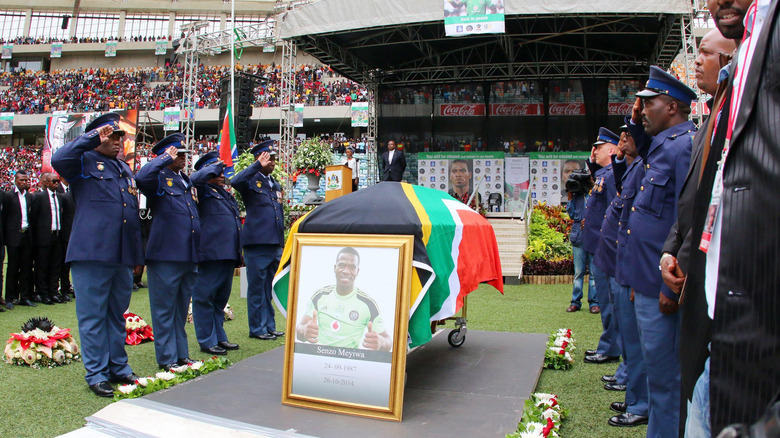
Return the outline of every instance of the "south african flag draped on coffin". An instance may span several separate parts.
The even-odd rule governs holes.
[[[442,191],[404,183],[384,182],[329,202],[318,207],[293,225],[284,249],[281,262],[273,283],[274,301],[286,316],[293,235],[299,233],[375,234],[414,235],[414,241],[409,332],[412,347],[426,343],[431,339],[430,322],[455,315],[463,305],[463,298],[478,287],[480,282],[487,282],[503,293],[503,280],[497,245],[492,227],[483,217]]]

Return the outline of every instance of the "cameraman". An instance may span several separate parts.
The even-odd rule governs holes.
[[[573,258],[575,270],[571,305],[565,311],[574,312],[580,310],[583,294],[584,278],[586,267],[590,264],[592,256],[586,253],[582,245],[582,238],[584,227],[584,216],[586,202],[592,185],[592,181],[588,172],[584,170],[578,169],[569,173],[569,178],[564,182],[569,201],[566,206],[566,211],[572,221],[569,239],[572,245]],[[588,286],[588,298],[589,304],[596,299],[596,292],[594,280],[591,275]]]

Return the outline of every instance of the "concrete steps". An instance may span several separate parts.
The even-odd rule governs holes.
[[[516,278],[520,273],[522,265],[522,254],[525,252],[527,244],[527,236],[525,224],[523,220],[515,218],[489,218],[488,221],[493,227],[498,245],[500,260],[504,277],[512,277]]]

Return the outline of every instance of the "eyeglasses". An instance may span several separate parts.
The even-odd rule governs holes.
[[[51,180],[51,182],[56,184],[60,183],[60,179],[55,179]]]

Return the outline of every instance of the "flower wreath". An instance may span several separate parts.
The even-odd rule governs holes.
[[[137,345],[148,340],[153,341],[154,339],[152,328],[139,316],[128,311],[123,314],[126,322],[126,339],[125,341],[127,345]]]
[[[21,326],[21,333],[12,333],[6,344],[4,352],[4,359],[9,364],[29,366],[35,368],[62,366],[80,360],[80,350],[70,333],[70,328],[61,329],[52,323],[47,317],[33,317]]]

